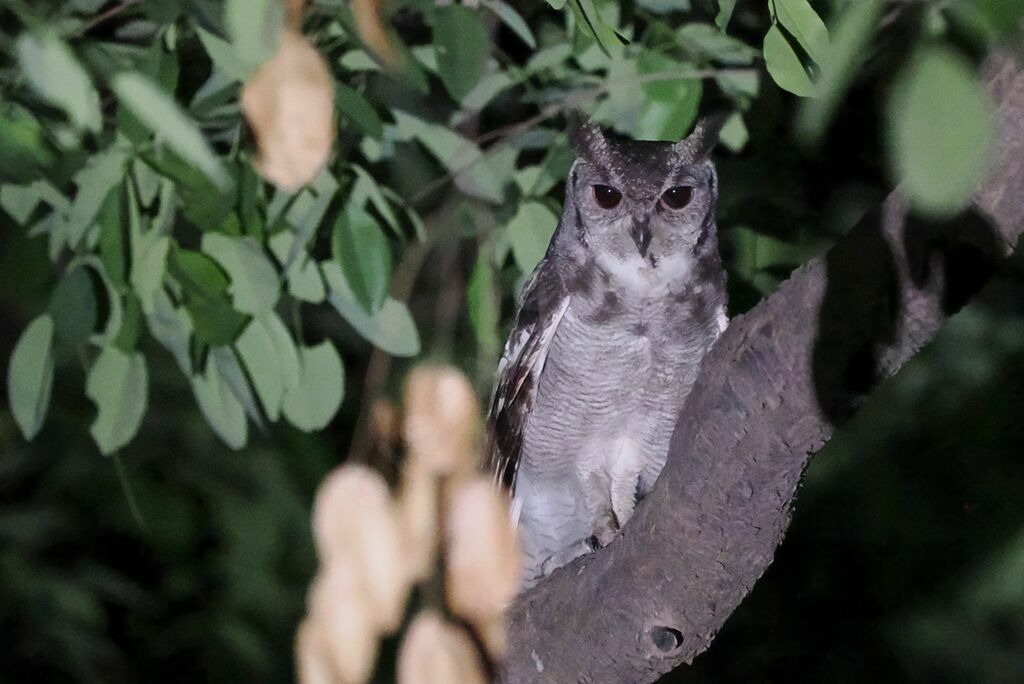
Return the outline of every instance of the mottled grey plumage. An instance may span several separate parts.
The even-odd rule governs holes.
[[[693,383],[702,358],[725,327],[725,278],[719,257],[714,213],[717,196],[717,176],[708,155],[714,134],[701,126],[681,143],[631,141],[604,134],[596,125],[586,124],[572,134],[576,158],[568,177],[564,212],[546,254],[525,285],[517,317],[501,359],[488,422],[490,457],[498,480],[513,492],[514,511],[519,523],[527,586],[571,559],[608,542],[631,515],[637,500],[649,492],[664,464],[677,413]],[[621,194],[615,207],[601,206],[616,196],[594,186],[606,186]],[[689,198],[682,208],[672,208],[668,201]]]

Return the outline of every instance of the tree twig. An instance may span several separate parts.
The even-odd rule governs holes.
[[[84,24],[75,31],[75,35],[83,35],[109,19],[114,17],[132,7],[139,4],[142,0],[124,0],[124,2],[113,6],[97,15],[88,22]]]

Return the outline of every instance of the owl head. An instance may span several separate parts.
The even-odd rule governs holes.
[[[708,240],[714,241],[714,211],[717,198],[717,175],[709,156],[720,128],[720,118],[702,120],[691,135],[678,142],[635,141],[607,133],[594,123],[575,124],[569,135],[576,157],[567,182],[567,215],[574,219],[578,239],[601,264],[612,270],[642,269],[648,271],[666,271],[685,266]]]

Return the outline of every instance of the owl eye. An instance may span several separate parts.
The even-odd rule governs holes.
[[[607,209],[611,209],[617,206],[621,200],[622,195],[618,190],[612,187],[604,185],[593,185],[594,197],[598,205],[602,208]]]
[[[689,203],[692,197],[693,188],[689,186],[676,186],[665,191],[662,196],[662,200],[669,208],[677,210],[686,207]]]

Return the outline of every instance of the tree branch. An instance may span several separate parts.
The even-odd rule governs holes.
[[[790,511],[803,469],[878,380],[895,374],[988,279],[1024,231],[1024,74],[1008,56],[998,55],[988,60],[984,73],[997,103],[1003,128],[992,172],[976,197],[975,210],[945,225],[923,224],[908,218],[903,199],[895,192],[828,254],[797,270],[777,291],[745,315],[737,317],[711,351],[677,424],[666,466],[656,486],[612,544],[565,567],[521,597],[510,609],[510,651],[502,670],[504,683],[577,682],[617,684],[652,681],[707,649],[715,635],[769,565],[789,523]]]

